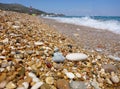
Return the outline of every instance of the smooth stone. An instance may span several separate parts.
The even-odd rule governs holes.
[[[54,78],[52,77],[47,77],[45,80],[47,84],[53,84],[54,82]]]
[[[50,84],[44,84],[39,88],[42,89],[50,89],[52,88],[48,85]]]
[[[59,52],[59,48],[55,47],[57,48],[54,48],[54,52]]]
[[[52,58],[54,62],[64,62],[65,58],[62,54],[63,53],[57,52],[55,52],[53,58]]]
[[[43,83],[44,82],[38,82],[32,86],[31,89],[39,89]]]
[[[65,73],[67,77],[71,79],[75,78],[75,75],[71,72],[67,72]]]
[[[4,81],[7,77],[6,74],[7,73],[3,73],[1,74],[0,75],[0,82]]]
[[[74,61],[86,60],[88,57],[86,54],[80,53],[71,53],[66,55],[67,60]]]
[[[6,87],[7,82],[6,81],[2,81],[1,83],[0,81],[0,89],[4,89],[5,85]]]
[[[25,89],[28,89],[29,85],[29,83],[27,82],[23,82],[22,85],[23,85]]]
[[[40,41],[33,43],[37,46],[40,46],[44,44],[43,42],[38,42]]]
[[[3,64],[2,62],[1,67],[4,68],[8,66],[10,65],[6,62],[4,63]]]
[[[115,56],[109,55],[108,58],[109,58],[116,61],[120,61],[120,58]]]
[[[114,74],[116,73],[112,72],[111,75],[111,79],[113,83],[119,83],[120,80],[118,76]]]
[[[118,70],[116,66],[111,64],[104,64],[106,65],[102,65],[102,66],[105,71],[105,72],[109,72],[109,73],[113,72],[117,72]]]
[[[57,89],[70,89],[69,83],[65,80],[64,79],[60,79],[56,81],[56,83]]]
[[[102,89],[99,87],[99,83],[94,79],[91,83],[91,84],[94,88],[95,89]]]
[[[70,84],[71,89],[87,89],[87,85],[86,87],[85,82],[79,81],[71,81]]]
[[[6,86],[7,89],[12,89],[16,88],[16,86],[13,82],[9,82]]]

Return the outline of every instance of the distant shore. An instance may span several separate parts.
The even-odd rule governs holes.
[[[73,25],[74,24],[61,23],[51,19],[41,18],[43,21],[44,22],[48,24],[53,27],[61,33],[73,39],[77,44],[85,49],[90,50],[90,51],[93,50],[97,51],[103,54],[107,55],[111,54],[112,55],[119,56],[120,58],[120,35],[118,34],[116,34],[107,30],[104,30],[92,28],[83,26]]]

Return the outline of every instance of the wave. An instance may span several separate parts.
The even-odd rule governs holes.
[[[72,18],[64,17],[49,17],[47,18],[54,19],[60,22],[73,24],[77,25],[81,25],[90,27],[99,29],[103,29],[111,31],[115,33],[120,34],[120,21],[114,20],[108,20],[96,19],[89,17],[78,17],[80,18],[76,17],[70,17]]]

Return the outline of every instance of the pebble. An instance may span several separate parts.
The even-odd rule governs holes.
[[[40,46],[44,44],[43,42],[38,42],[40,41],[33,43],[37,46]]]
[[[109,73],[113,72],[117,72],[118,70],[116,66],[112,64],[106,64],[102,65],[102,66],[105,71],[105,72],[109,72]]]
[[[13,82],[9,82],[6,86],[7,89],[12,89],[16,88],[16,86]]]
[[[6,77],[6,73],[2,73],[1,75],[0,73],[0,82],[1,82],[6,79],[7,75]]]
[[[71,81],[70,84],[71,89],[87,89],[87,85],[86,87],[85,82],[79,81]]]
[[[62,54],[63,53],[57,52],[55,52],[53,58],[52,58],[54,62],[64,62],[65,58]]]
[[[63,79],[59,79],[59,81],[58,79],[56,83],[57,89],[70,89],[69,83],[65,80]]]
[[[120,58],[115,56],[109,55],[108,58],[109,58],[116,61],[120,61]]]
[[[102,89],[99,87],[99,83],[94,79],[91,83],[92,86],[96,89]]]
[[[52,77],[47,77],[45,80],[47,84],[53,84],[54,82],[54,78]]]
[[[111,79],[113,83],[119,83],[120,80],[118,76],[113,73],[115,72],[112,72],[111,75]]]
[[[75,78],[75,75],[71,72],[67,72],[65,73],[67,77],[71,79]]]
[[[52,88],[48,85],[50,84],[44,84],[39,88],[42,89],[50,89]]]
[[[38,82],[32,86],[31,89],[39,89],[43,83],[44,82]]]
[[[0,89],[2,89],[6,86],[7,82],[6,81],[2,81],[1,83],[0,81]]]
[[[59,52],[59,48],[55,47],[57,48],[54,48],[54,52]]]
[[[29,83],[27,82],[23,82],[22,85],[23,85],[25,89],[28,89],[29,85]]]
[[[71,53],[66,55],[67,60],[74,61],[86,60],[88,57],[86,54],[80,53]]]

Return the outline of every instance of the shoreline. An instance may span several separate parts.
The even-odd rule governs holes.
[[[24,89],[22,88],[29,89],[29,88],[34,89],[75,89],[75,87],[82,89],[95,89],[93,88],[102,89],[120,89],[120,58],[116,58],[112,56],[109,57],[101,54],[97,52],[89,51],[89,52],[86,50],[77,45],[76,42],[71,39],[62,33],[62,34],[55,29],[55,26],[53,29],[52,25],[47,24],[46,25],[44,20],[39,18],[35,16],[13,12],[4,11],[0,11],[0,36],[1,34],[0,41],[0,89],[10,89],[8,88],[17,89]],[[64,29],[61,29],[68,34],[67,32],[74,33],[73,26],[74,25],[65,25],[67,28],[73,28],[69,31]],[[93,32],[89,32],[85,31],[86,37],[88,38],[89,33],[93,34]],[[55,23],[59,26],[65,28],[63,24]],[[73,35],[73,37],[79,36],[76,34]],[[84,31],[82,31],[80,36],[82,36]]]
[[[116,34],[110,31],[106,30],[93,28],[85,26],[83,26],[72,24],[65,23],[59,22],[55,20],[46,18],[39,18],[42,19],[44,23],[48,24],[49,26],[53,27],[58,31],[68,37],[73,39],[76,43],[86,50],[91,50],[89,51],[93,50],[106,55],[112,55],[120,57],[120,34]]]

